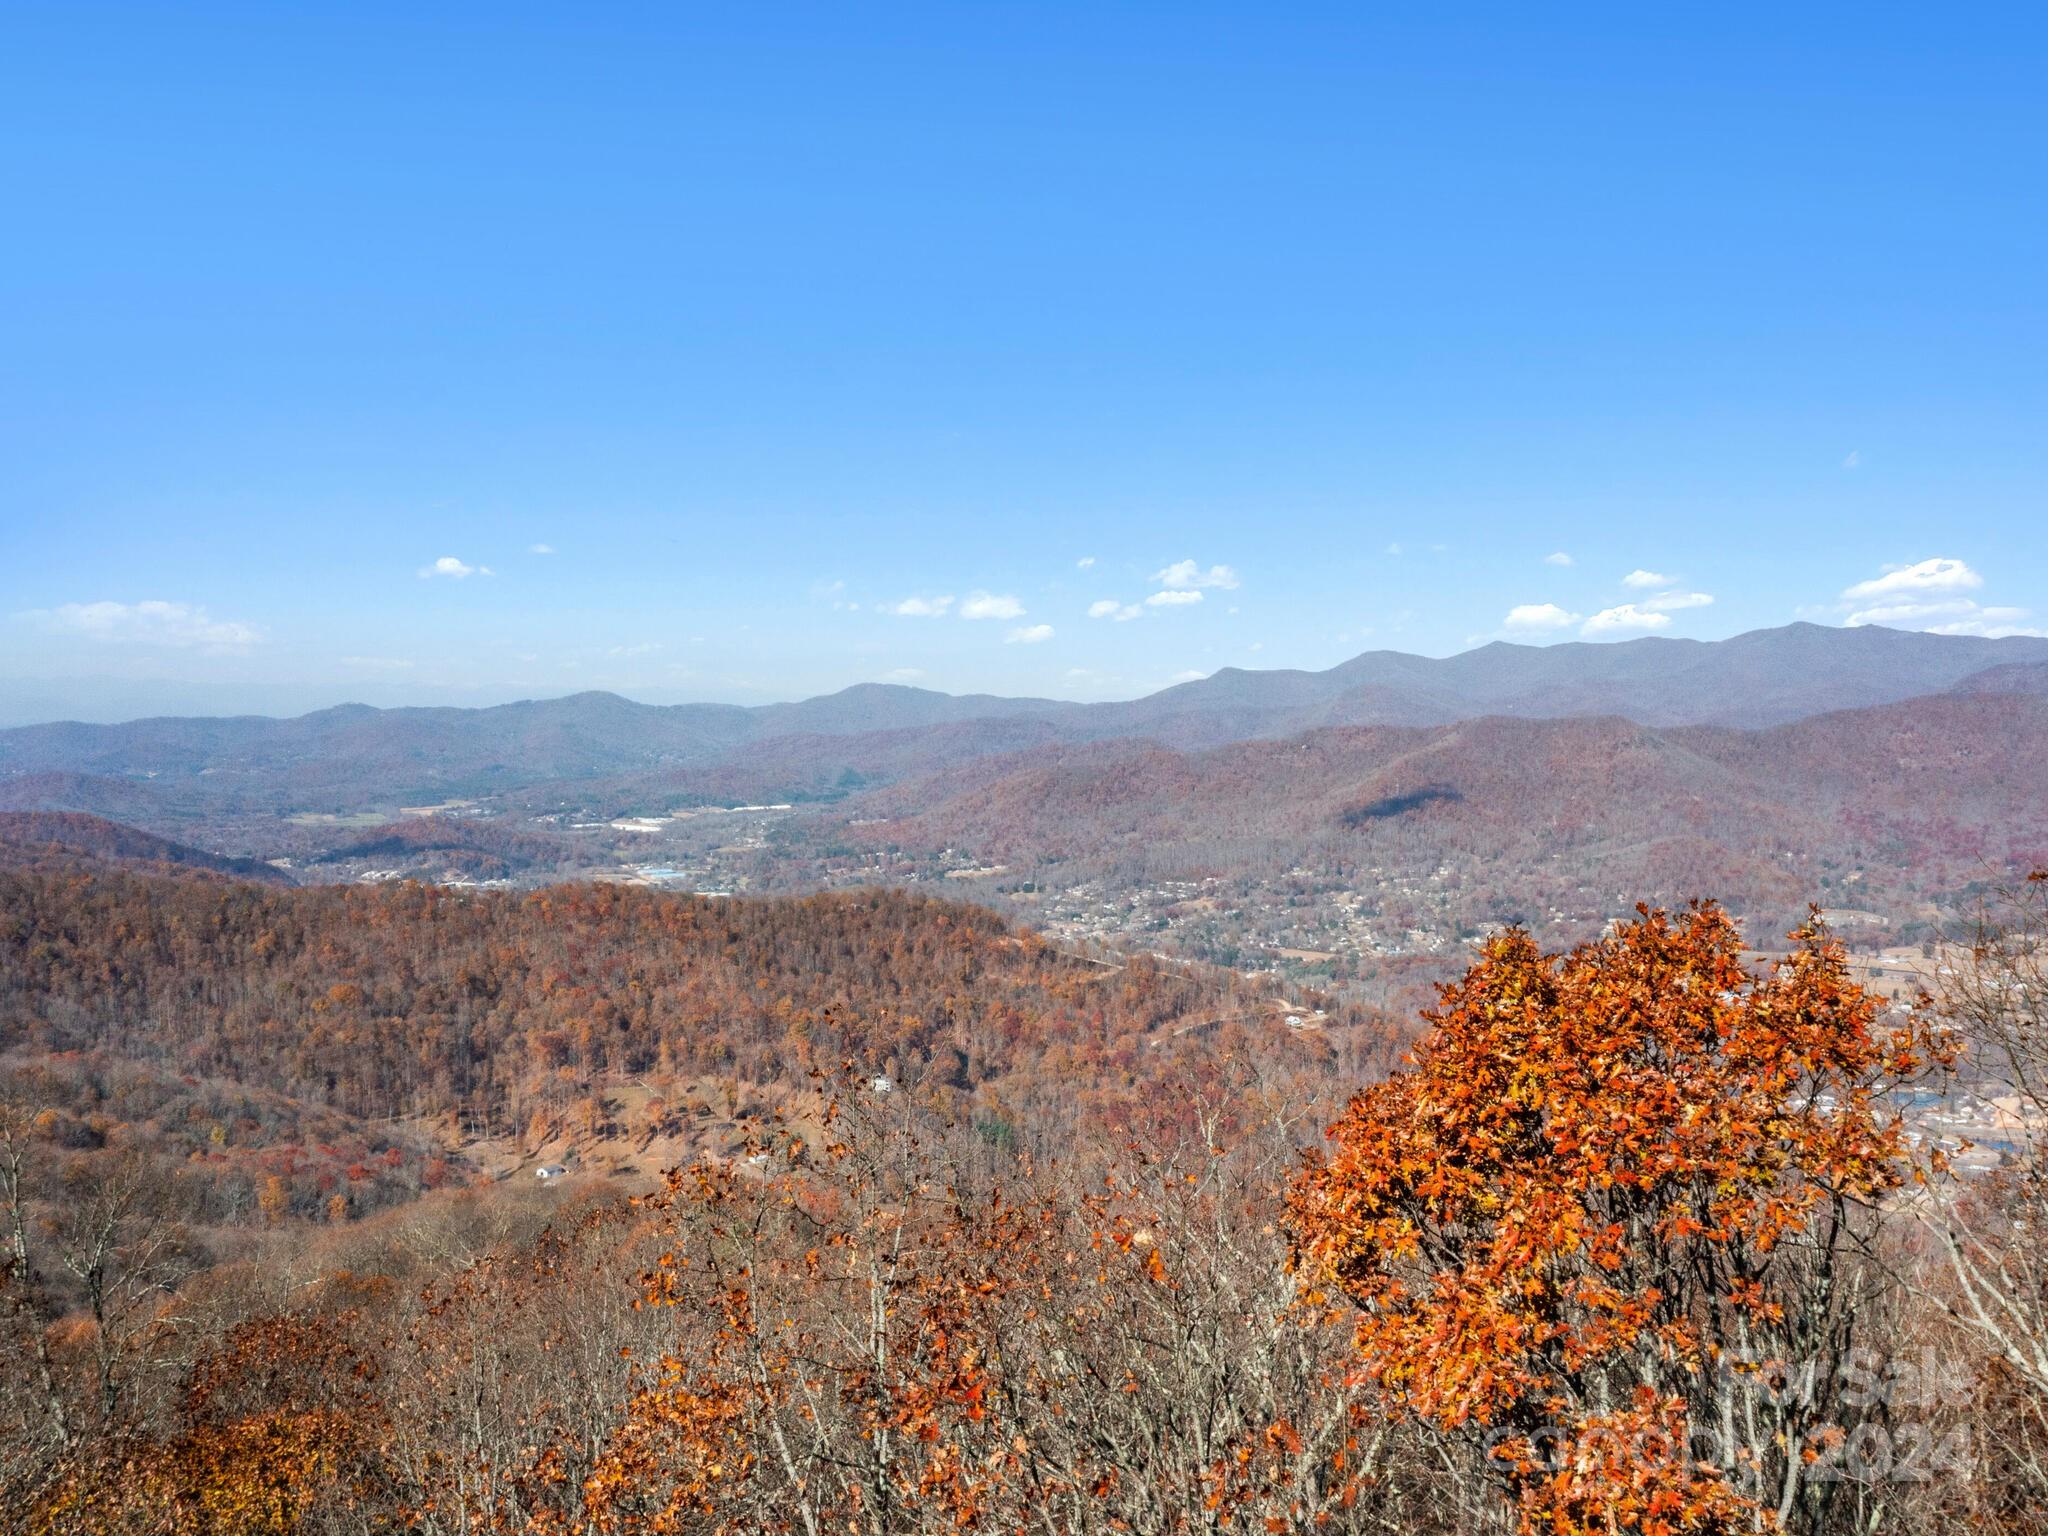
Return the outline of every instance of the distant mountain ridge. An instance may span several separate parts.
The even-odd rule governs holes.
[[[644,705],[601,691],[478,709],[337,707],[298,717],[157,718],[110,725],[55,723],[0,730],[0,803],[26,809],[101,811],[140,781],[165,804],[256,811],[308,806],[344,807],[493,794],[537,784],[634,776],[698,778],[755,793],[773,792],[779,781],[756,767],[784,762],[789,782],[830,784],[836,772],[901,779],[942,765],[921,757],[926,742],[949,761],[1016,749],[1024,740],[1072,744],[1140,738],[1187,750],[1339,726],[1431,726],[1496,714],[1531,719],[1616,715],[1649,726],[1723,725],[1755,728],[1951,690],[2038,692],[2048,664],[2048,639],[1944,636],[1871,627],[1847,629],[1800,623],[1709,642],[1652,637],[1617,643],[1528,646],[1498,642],[1444,659],[1371,651],[1323,672],[1230,669],[1129,702],[1082,704],[867,684],[795,703],[748,707],[712,704]]]
[[[1614,715],[1652,726],[1716,724],[1756,728],[1830,711],[1873,706],[1949,689],[1980,672],[2048,663],[2048,638],[1944,636],[1876,627],[1840,628],[1797,623],[1711,642],[1654,637],[1615,643],[1572,642],[1540,647],[1497,642],[1439,660],[1390,651],[1367,652],[1324,672],[1257,672],[1231,668],[1124,706],[1104,706],[1161,717],[1255,713],[1268,717],[1266,728],[1243,731],[1238,739],[1340,725],[1426,725],[1491,715],[1537,718]],[[2017,691],[1993,682],[1985,691]]]

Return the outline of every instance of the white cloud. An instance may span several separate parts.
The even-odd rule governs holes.
[[[959,618],[973,620],[1007,620],[1022,617],[1027,611],[1015,596],[991,594],[984,591],[974,591],[962,602],[959,609]]]
[[[890,607],[886,610],[899,616],[919,617],[939,617],[947,613],[954,603],[953,595],[946,595],[934,598],[909,597]]]
[[[607,655],[614,657],[631,657],[655,653],[665,648],[662,642],[642,642],[641,643],[616,645],[608,649]]]
[[[1162,607],[1192,605],[1203,601],[1202,591],[1182,588],[1170,588],[1153,593],[1143,600],[1147,607]]]
[[[1844,589],[1842,608],[1850,609],[1844,622],[1850,627],[1880,625],[1937,634],[2001,638],[2009,636],[2041,636],[2045,631],[2029,623],[2030,609],[2011,606],[1985,606],[1962,594],[1983,586],[1983,578],[1962,560],[1936,556],[1910,564],[1887,566],[1882,574]]]
[[[1390,542],[1385,548],[1385,554],[1397,558],[1403,554],[1403,545],[1398,542]]]
[[[1849,470],[1856,470],[1860,465],[1860,450],[1853,450],[1842,460],[1842,468]]]
[[[1845,621],[1850,628],[1871,625],[1920,630],[1928,633],[1999,638],[2010,636],[2038,636],[2044,632],[2023,622],[2031,616],[2028,609],[2010,606],[1982,606],[1967,598],[1928,601],[1900,600],[1852,612]]]
[[[1951,592],[1978,588],[1982,585],[1982,578],[1964,562],[1958,559],[1935,557],[1908,565],[1890,566],[1878,577],[1854,584],[1841,594],[1845,600],[1856,601],[1907,592]]]
[[[2048,638],[2048,631],[2041,628],[2024,626],[1987,617],[1998,610],[1984,610],[1980,617],[1927,627],[1927,632],[1942,635],[1964,635],[1988,638],[2025,637]]]
[[[1033,625],[1020,627],[1010,630],[1005,637],[1005,643],[1022,644],[1033,644],[1045,642],[1053,638],[1054,630],[1050,624],[1040,623]]]
[[[52,610],[35,610],[22,615],[48,632],[76,636],[98,642],[199,650],[215,653],[245,650],[261,642],[263,634],[257,626],[237,621],[213,619],[203,606],[176,602],[147,600],[132,604],[107,601],[66,604]]]
[[[529,553],[539,556],[551,556],[557,553],[554,547],[546,543],[535,543],[529,547]]]
[[[1124,604],[1115,599],[1102,599],[1090,604],[1086,615],[1091,619],[1113,618],[1120,623],[1142,617],[1142,609],[1134,604]]]
[[[1644,611],[1663,613],[1711,605],[1715,599],[1709,594],[1694,591],[1660,593],[1643,600],[1639,605]]]
[[[431,565],[420,568],[418,574],[422,579],[438,577],[445,577],[460,580],[475,575],[491,576],[495,573],[487,566],[472,566],[453,556],[443,556],[435,560]]]
[[[1152,579],[1168,589],[1187,590],[1206,588],[1235,589],[1239,584],[1239,576],[1229,565],[1213,565],[1204,572],[1193,559],[1178,561],[1155,573]]]
[[[879,680],[886,683],[905,684],[913,683],[925,677],[926,673],[924,669],[915,667],[899,667],[884,673]]]
[[[1597,613],[1584,621],[1580,633],[1584,635],[1631,630],[1655,630],[1668,627],[1671,621],[1667,614],[1652,611],[1634,604],[1623,604]]]
[[[1518,605],[1510,610],[1503,621],[1508,629],[1541,631],[1564,628],[1581,621],[1582,616],[1568,611],[1552,603]]]
[[[1674,584],[1675,578],[1647,570],[1638,568],[1622,578],[1622,585],[1632,589],[1649,589],[1669,586]]]
[[[1967,599],[1949,601],[1919,602],[1909,600],[1882,604],[1850,613],[1846,621],[1849,628],[1867,625],[1909,625],[1920,620],[1978,613],[1977,604]]]
[[[1559,567],[1572,567],[1575,562],[1571,555],[1562,551],[1557,551],[1545,556],[1543,563]]]
[[[1076,562],[1077,569],[1086,570],[1092,568],[1096,562],[1096,557],[1091,555],[1079,558]]]
[[[1179,684],[1202,680],[1209,675],[1199,670],[1189,669],[1174,673],[1168,680],[1170,684]]]

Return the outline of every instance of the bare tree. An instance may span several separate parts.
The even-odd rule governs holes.
[[[34,1170],[30,1157],[32,1113],[0,1105],[0,1198],[5,1200],[6,1250],[0,1261],[0,1303],[4,1303],[5,1334],[0,1336],[0,1392],[10,1427],[0,1459],[0,1498],[20,1503],[47,1478],[55,1464],[72,1446],[72,1431],[49,1348],[47,1295],[36,1267],[29,1208]]]
[[[1949,1285],[1938,1292],[1952,1316],[2034,1391],[2048,1396],[2048,1252],[2040,1244],[2048,1225],[2048,998],[2048,870],[2041,870],[1982,909],[1964,942],[1944,949],[1934,1002],[1967,1043],[1966,1069],[1958,1089],[1964,1111],[2004,1143],[2004,1166],[1980,1179],[1939,1179],[1923,1212],[1939,1243]]]

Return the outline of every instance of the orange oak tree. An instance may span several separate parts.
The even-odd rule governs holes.
[[[1518,929],[1491,938],[1463,980],[1446,987],[1410,1069],[1358,1095],[1288,1192],[1295,1265],[1314,1300],[1353,1305],[1359,1360],[1393,1407],[1460,1445],[1478,1498],[1506,1499],[1523,1532],[1697,1533],[1818,1529],[1843,1484],[1828,1475],[1854,1404],[1843,1391],[1859,1300],[1879,1279],[1858,1248],[1911,1170],[1893,1090],[1946,1057],[1946,1040],[1917,1023],[1882,1025],[1878,1001],[1849,982],[1841,952],[1816,921],[1794,933],[1792,953],[1761,976],[1746,970],[1738,929],[1716,905],[1698,904],[1677,917],[1645,909],[1605,940],[1548,956]]]

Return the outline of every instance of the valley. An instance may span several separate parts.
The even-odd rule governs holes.
[[[721,897],[889,886],[973,897],[1065,943],[1145,950],[1406,1000],[1496,927],[1520,923],[1559,943],[1591,937],[1643,900],[1672,903],[1715,892],[1768,948],[1814,904],[1832,912],[1845,939],[1864,950],[1934,941],[1989,884],[2048,858],[2047,662],[2025,659],[2045,644],[1797,627],[1707,645],[1649,640],[1613,647],[1554,647],[1538,661],[1498,645],[1443,664],[1369,656],[1335,674],[1236,674],[1124,706],[1073,706],[869,688],[768,712],[653,711],[594,695],[482,713],[344,710],[290,722],[154,722],[0,732],[0,836],[75,848],[88,817],[194,848],[189,857],[299,885],[424,880],[452,888],[530,890],[563,880],[593,880]],[[1325,724],[1272,736],[1351,695],[1359,673],[1463,679],[1447,714],[1498,703],[1509,678],[1535,689],[1510,714],[1474,714],[1433,724]],[[1872,655],[1889,689],[1948,680],[1942,691],[1754,726],[1709,722],[1723,714],[1796,711],[1801,688],[1879,692]],[[1742,711],[1705,695],[1682,707],[1691,680],[1722,686],[1743,679]],[[1577,711],[1623,694],[1666,725]],[[698,761],[589,776],[634,754]]]

